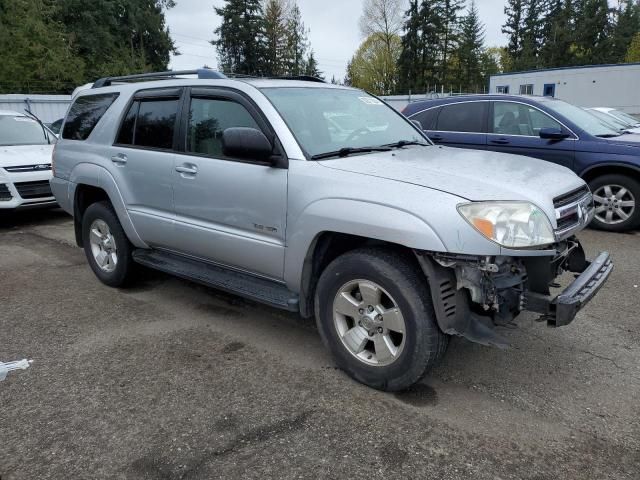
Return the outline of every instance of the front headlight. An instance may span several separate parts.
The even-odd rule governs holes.
[[[490,240],[508,248],[526,248],[550,244],[556,242],[552,226],[546,214],[533,204],[526,202],[475,202],[458,205],[458,211],[473,227]]]

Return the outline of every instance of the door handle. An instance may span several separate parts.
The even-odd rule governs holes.
[[[441,142],[443,139],[443,137],[438,135],[434,136],[433,135],[428,137],[435,143]]]
[[[181,165],[183,166],[178,166],[175,168],[176,172],[186,175],[196,175],[198,172],[197,166],[193,165]]]
[[[506,145],[510,143],[510,141],[506,139],[499,139],[495,140],[490,140],[490,143],[500,145]]]
[[[121,165],[123,165],[127,163],[127,156],[124,154],[118,154],[111,157],[111,161],[116,164]]]

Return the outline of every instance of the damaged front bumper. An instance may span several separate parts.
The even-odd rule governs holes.
[[[529,291],[525,294],[526,310],[541,314],[540,321],[546,321],[549,326],[556,327],[565,326],[571,323],[580,309],[581,309],[592,299],[607,280],[613,270],[613,265],[608,252],[601,252],[593,262],[586,262],[586,268],[564,291],[554,298],[550,296]]]
[[[582,247],[576,238],[572,237],[556,245],[556,254],[552,256],[504,257],[478,257],[470,255],[442,254],[431,252],[416,252],[416,256],[429,282],[436,318],[441,329],[445,334],[462,336],[473,342],[505,348],[509,346],[508,341],[496,332],[496,327],[514,326],[513,320],[524,310],[540,314],[540,320],[553,327],[565,326],[572,322],[578,312],[592,299],[607,280],[614,268],[608,252],[602,252],[594,261],[587,261]],[[551,288],[560,288],[556,280],[564,271],[577,274],[574,281],[557,296],[552,295]]]

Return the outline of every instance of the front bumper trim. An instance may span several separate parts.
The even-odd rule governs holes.
[[[550,327],[566,326],[572,322],[579,311],[593,298],[609,277],[614,267],[608,252],[601,252],[596,259],[589,263],[586,269],[561,293],[554,300],[550,297],[532,292],[526,293],[526,309],[541,314],[540,321],[546,321]]]

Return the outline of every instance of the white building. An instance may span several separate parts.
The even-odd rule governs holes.
[[[500,74],[492,76],[490,80],[490,93],[526,94],[530,95],[551,96],[561,99],[582,107],[609,107],[616,108],[631,114],[640,114],[640,63],[628,64],[604,65],[577,67],[571,67]]]
[[[27,110],[33,113],[37,116],[45,123],[51,123],[59,119],[64,117],[71,101],[71,95],[49,95],[27,94],[9,94],[7,95],[0,95],[0,110],[9,110],[16,111],[21,113]]]

